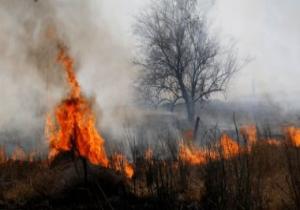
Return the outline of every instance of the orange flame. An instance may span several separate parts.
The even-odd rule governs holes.
[[[67,55],[62,47],[59,52],[57,60],[63,65],[65,71],[66,71],[71,91],[67,99],[63,100],[55,109],[55,119],[56,124],[54,124],[50,116],[47,117],[46,126],[46,134],[48,138],[50,146],[49,157],[51,159],[57,155],[61,151],[72,151],[79,156],[87,158],[91,163],[107,167],[108,165],[108,161],[104,147],[104,140],[98,132],[95,126],[95,117],[91,109],[91,106],[87,99],[80,94],[80,86],[76,78],[72,58]]]
[[[291,126],[292,127],[288,127],[284,129],[286,135],[291,144],[297,147],[299,147],[300,145],[300,128],[298,128]]]
[[[194,147],[186,145],[182,143],[180,143],[179,146],[179,159],[185,162],[193,165],[204,164],[206,161],[206,155],[204,151],[199,148]]]
[[[216,160],[220,158],[222,158],[221,157],[217,150],[211,150],[197,147],[194,145],[189,144],[189,145],[181,143],[179,145],[179,159],[183,161],[192,165],[199,165],[207,163],[208,159]],[[215,145],[220,149],[222,153],[222,157],[226,159],[231,158],[239,154],[241,151],[240,147],[237,142],[230,138],[227,134],[223,134],[220,139],[219,144]]]
[[[60,50],[58,54],[57,61],[64,66],[64,70],[66,71],[68,79],[69,84],[71,88],[70,98],[80,98],[80,86],[76,78],[74,68],[74,62],[72,58],[68,56],[63,48],[60,48]]]
[[[126,175],[126,177],[130,178],[134,175],[134,171],[133,167],[128,161],[124,155],[119,153],[115,153],[112,157],[112,159],[111,168],[112,168],[117,171],[122,172]]]
[[[240,148],[237,142],[230,138],[227,134],[223,134],[221,137],[220,142],[220,147],[223,154],[224,158],[230,158],[235,156],[239,154],[240,150]]]
[[[270,138],[265,141],[266,144],[276,146],[280,146],[281,144],[281,142],[276,139]]]

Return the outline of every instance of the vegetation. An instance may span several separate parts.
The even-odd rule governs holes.
[[[73,179],[80,175],[80,161],[70,162],[71,168],[78,168],[62,172],[68,167],[60,165],[56,166],[41,160],[28,161],[8,160],[0,164],[0,207],[6,209],[91,209],[152,209],[156,208],[177,209],[298,209],[299,205],[300,149],[295,142],[294,136],[288,134],[282,135],[278,140],[270,140],[270,132],[268,139],[258,134],[264,132],[257,132],[256,141],[249,144],[251,136],[244,134],[240,128],[237,134],[240,142],[236,143],[237,147],[230,145],[227,149],[221,144],[210,144],[205,147],[206,154],[204,163],[195,164],[180,156],[180,146],[173,144],[177,141],[165,140],[163,144],[152,149],[146,145],[131,145],[135,175],[130,179],[123,177],[120,182],[105,179],[91,178],[93,173],[99,178],[103,172],[110,169],[100,168],[96,173],[91,165],[88,171],[90,175],[87,183],[81,178],[76,182],[71,182],[63,187],[57,187]],[[219,142],[219,137],[215,131],[210,131],[210,142]],[[123,172],[107,172],[110,177],[120,176]],[[192,144],[186,146],[193,151],[200,148]],[[62,160],[66,160],[66,156]]]
[[[188,119],[193,124],[195,116],[195,104],[203,101],[209,98],[213,93],[225,91],[227,84],[231,77],[240,67],[236,58],[233,48],[221,46],[220,42],[213,36],[209,34],[205,16],[199,15],[198,0],[163,0],[161,1],[152,1],[149,9],[142,13],[137,22],[136,27],[136,31],[140,39],[140,53],[136,60],[143,70],[140,80],[139,92],[146,98],[146,102],[156,105],[167,104],[173,109],[177,103],[185,103]]]

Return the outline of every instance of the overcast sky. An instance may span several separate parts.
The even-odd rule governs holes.
[[[252,96],[253,94],[257,97],[262,97],[278,101],[298,102],[298,95],[300,95],[300,71],[298,61],[300,57],[300,0],[216,0],[214,5],[209,14],[214,31],[218,32],[219,37],[224,40],[232,38],[236,41],[241,57],[247,57],[253,58],[251,62],[235,76],[230,85],[226,99],[229,100],[234,100]],[[109,22],[112,17],[114,24],[110,27],[124,34],[120,37],[124,42],[131,43],[127,41],[132,40],[130,32],[133,18],[145,5],[146,1],[138,0],[115,0],[113,1],[105,0],[102,4],[104,15]]]

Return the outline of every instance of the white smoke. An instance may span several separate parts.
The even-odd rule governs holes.
[[[35,132],[42,133],[44,125],[45,114],[54,107],[57,102],[63,98],[67,90],[64,73],[56,62],[57,44],[62,43],[67,46],[71,55],[75,60],[75,65],[79,81],[85,94],[96,98],[97,104],[101,113],[100,117],[101,126],[106,125],[107,129],[113,127],[112,123],[117,123],[121,121],[114,112],[122,107],[127,107],[131,102],[131,85],[135,75],[131,61],[131,50],[116,28],[109,27],[114,24],[112,19],[108,24],[108,19],[103,17],[102,12],[104,12],[101,1],[67,0],[63,1],[55,0],[26,0],[22,1],[16,0],[0,0],[0,95],[1,99],[0,112],[0,133],[19,130],[24,136],[35,137]]]

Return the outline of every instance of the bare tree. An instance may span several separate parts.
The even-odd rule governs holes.
[[[226,49],[222,48],[215,38],[209,36],[205,17],[198,14],[197,0],[153,0],[149,9],[141,14],[137,19],[136,28],[136,32],[139,38],[140,50],[137,60],[137,64],[141,65],[143,70],[141,75],[140,88],[146,92],[148,96],[153,96],[159,104],[167,103],[174,107],[178,102],[184,102],[186,107],[188,120],[193,123],[195,116],[195,104],[208,99],[212,93],[224,91],[229,80],[238,67],[235,55],[231,47]]]

